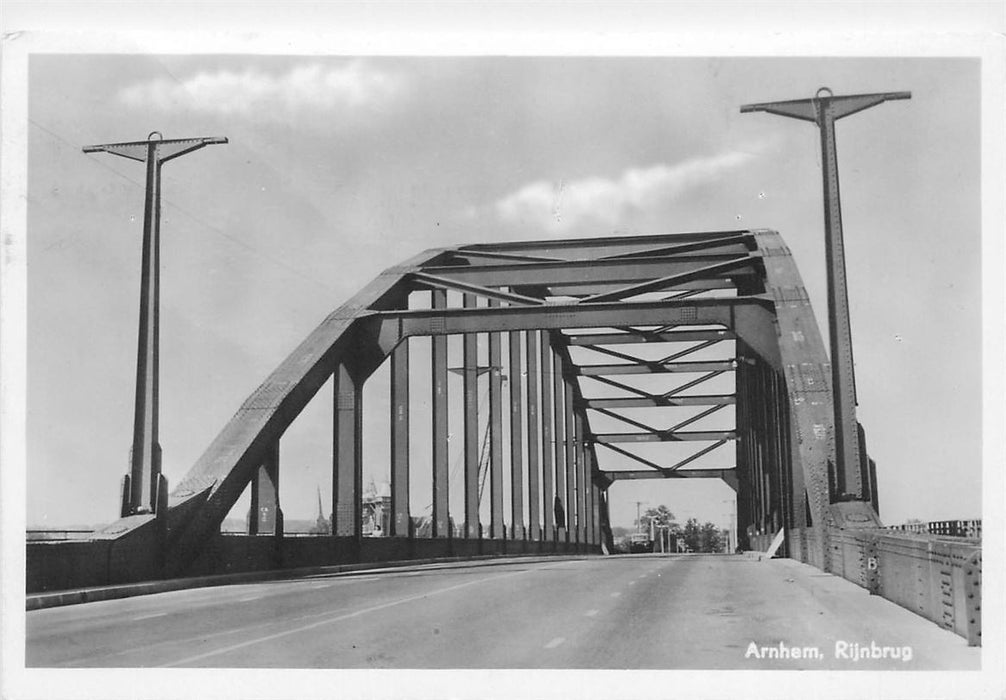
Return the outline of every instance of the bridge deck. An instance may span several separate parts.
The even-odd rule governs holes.
[[[965,640],[844,580],[791,560],[757,561],[745,555],[638,555],[543,561],[504,560],[420,566],[402,569],[198,589],[28,612],[26,660],[29,666],[150,667],[394,668],[831,669],[978,669],[981,649],[967,647]],[[835,658],[837,642],[879,647],[912,648],[911,660]],[[793,658],[793,649],[819,648],[821,658]],[[790,658],[764,650],[752,653],[751,642],[757,647],[788,649]]]

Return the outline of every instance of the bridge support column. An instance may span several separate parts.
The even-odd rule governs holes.
[[[391,442],[390,446],[391,460],[391,502],[392,516],[390,524],[390,536],[403,537],[411,537],[412,533],[409,508],[409,431],[410,427],[409,402],[409,342],[407,338],[399,344],[391,354]]]
[[[577,542],[576,523],[576,501],[577,437],[574,417],[573,394],[572,382],[567,377],[564,381],[564,418],[566,487],[565,491],[566,529],[566,542]]]
[[[575,416],[576,470],[576,541],[582,544],[587,542],[587,521],[585,509],[589,495],[585,455],[586,451],[584,445],[584,418],[580,412]]]
[[[335,401],[334,420],[333,510],[334,514],[333,535],[362,538],[362,515],[361,511],[362,475],[362,388],[346,363],[338,363],[334,373],[334,397]]]
[[[479,508],[479,464],[480,458],[478,420],[478,370],[477,333],[465,333],[463,337],[464,453],[465,537],[469,539],[478,539],[480,535]],[[463,294],[463,306],[469,308],[477,306],[474,294]]]
[[[591,457],[591,451],[588,445],[584,444],[583,449],[584,465],[583,463],[584,477],[585,505],[585,523],[586,531],[585,538],[588,544],[592,545],[596,544],[595,533],[596,505],[595,500],[596,496],[595,487],[593,483],[593,467]]]
[[[502,428],[502,360],[501,333],[494,332],[489,334],[489,397],[490,451],[489,479],[490,483],[490,539],[504,539],[502,477],[503,479]],[[502,306],[498,300],[489,299],[489,307]]]
[[[598,528],[599,536],[601,540],[607,548],[609,553],[614,553],[614,549],[613,536],[610,525],[607,488],[599,490],[599,499]]]
[[[283,532],[283,521],[279,501],[279,493],[278,489],[280,446],[277,440],[269,448],[263,462],[256,470],[251,481],[251,502],[248,521],[248,535],[275,535],[281,537]]]
[[[753,413],[750,403],[751,391],[750,386],[751,350],[738,339],[736,353],[738,358],[735,382],[736,402],[735,416],[737,436],[736,459],[738,484],[737,507],[737,525],[739,546],[746,549],[751,547],[748,536],[750,531],[757,529],[755,504],[757,484],[755,470],[755,436],[753,430]]]
[[[526,331],[527,391],[527,458],[529,539],[539,542],[542,538],[541,523],[540,470],[540,459],[541,444],[539,440],[539,423],[541,413],[539,409],[539,386],[540,382],[539,363],[539,331]]]
[[[523,467],[522,452],[523,448],[522,411],[522,383],[521,336],[520,332],[510,332],[508,336],[509,344],[510,431],[511,497],[511,540],[528,539],[524,517],[523,494]]]
[[[542,502],[543,528],[542,539],[547,542],[552,542],[555,536],[554,523],[554,497],[553,484],[554,470],[552,398],[552,356],[547,334],[543,331],[540,336],[541,391],[542,457]]]
[[[448,404],[448,356],[447,337],[442,335],[433,335],[431,339],[432,409],[432,537],[437,538],[450,537],[449,499]],[[435,289],[431,291],[433,309],[446,309],[446,290]]]
[[[565,396],[565,385],[562,375],[562,366],[559,358],[553,350],[549,357],[553,363],[552,375],[553,385],[554,440],[553,444],[555,459],[555,485],[554,498],[555,536],[556,541],[568,541],[568,528],[566,495],[565,425],[564,402]]]

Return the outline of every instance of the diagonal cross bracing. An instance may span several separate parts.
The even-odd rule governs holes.
[[[670,473],[678,470],[683,466],[690,463],[720,447],[728,442],[727,440],[720,440],[712,445],[708,446],[685,458],[670,467],[664,467],[650,460],[644,458],[612,443],[600,443],[606,448],[652,468],[662,473]]]
[[[714,238],[704,241],[665,246],[653,249],[618,254],[604,257],[600,259],[621,259],[632,258],[647,255],[672,255],[735,244],[746,244],[747,232],[738,232],[734,234],[727,234],[720,238]]]
[[[580,303],[592,303],[619,300],[639,294],[667,289],[682,283],[748,266],[754,262],[750,256],[742,256],[720,263],[697,268],[689,271],[663,277],[625,287],[609,292],[594,295],[583,299]]]
[[[617,375],[675,373],[692,373],[710,371],[728,371],[734,368],[734,360],[718,360],[714,361],[704,361],[665,363],[656,362],[644,364],[605,364],[581,366],[578,369],[580,376]]]
[[[563,262],[563,259],[559,258],[502,252],[496,251],[482,251],[465,248],[461,248],[454,251],[454,255],[460,257],[474,257],[495,260],[501,260],[515,262],[525,262],[529,263],[540,262]]]
[[[616,413],[605,408],[594,406],[592,409],[604,415],[649,432],[656,434],[674,433],[679,431],[682,428],[695,422],[724,408],[726,404],[717,404],[703,411],[682,421],[667,429],[658,429],[646,424]]]
[[[589,377],[594,380],[608,385],[621,390],[636,394],[641,397],[650,398],[655,398],[650,394],[642,390],[624,384],[607,378],[600,375]]]
[[[458,281],[426,273],[418,272],[412,274],[414,280],[432,288],[441,289],[475,295],[490,299],[505,301],[521,305],[542,305],[546,302],[541,299],[473,284]]]
[[[724,373],[726,370],[718,370],[709,373],[695,380],[688,382],[673,389],[659,396],[658,399],[668,399],[675,396],[681,392],[710,380]]]
[[[718,339],[708,341],[672,354],[657,361],[660,364],[664,364],[707,348],[722,342]]]

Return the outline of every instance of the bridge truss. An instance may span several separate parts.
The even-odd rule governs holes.
[[[599,548],[607,533],[606,496],[610,484],[623,479],[721,478],[738,492],[738,536],[786,531],[786,554],[828,569],[830,528],[877,527],[875,474],[865,459],[851,499],[836,502],[834,424],[827,354],[797,269],[780,236],[769,230],[469,245],[428,251],[403,265],[390,268],[322,322],[252,394],[172,492],[165,512],[124,517],[105,532],[110,537],[144,529],[159,532],[162,566],[175,576],[186,571],[245,489],[252,489],[252,533],[282,533],[282,511],[278,502],[279,446],[284,432],[329,379],[333,378],[333,534],[350,548],[361,536],[363,385],[381,364],[389,360],[391,381],[391,536],[410,538],[409,481],[410,373],[410,343],[431,337],[430,429],[432,436],[432,539],[453,538],[448,507],[448,335],[463,337],[464,540],[560,542],[582,549]],[[489,522],[480,523],[478,375],[489,373]],[[693,446],[692,452],[672,460],[643,453],[650,442],[667,447],[662,456]],[[477,337],[488,337],[488,366],[478,366]],[[693,468],[714,458],[714,468]],[[504,478],[508,481],[509,503],[504,503]],[[659,379],[674,384],[654,391]],[[504,402],[503,377],[510,378]]]

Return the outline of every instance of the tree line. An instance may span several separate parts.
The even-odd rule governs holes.
[[[709,521],[700,524],[696,518],[689,518],[683,526],[676,522],[674,514],[664,504],[648,509],[639,517],[634,530],[622,527],[613,527],[612,531],[617,551],[629,552],[629,537],[635,532],[650,533],[652,523],[655,530],[667,529],[675,539],[683,544],[687,551],[708,553],[723,552],[725,542],[722,532],[718,526]]]

